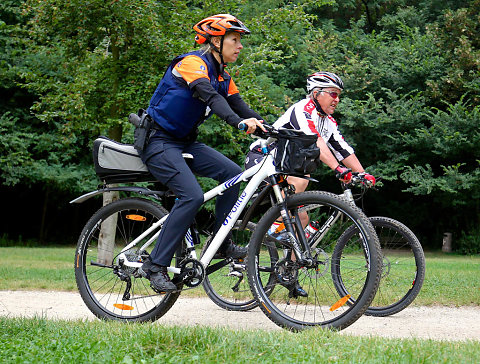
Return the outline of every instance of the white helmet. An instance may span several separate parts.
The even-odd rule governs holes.
[[[310,93],[313,89],[318,88],[326,88],[333,87],[342,90],[344,89],[344,84],[340,77],[333,73],[327,72],[317,72],[307,77],[307,92]]]

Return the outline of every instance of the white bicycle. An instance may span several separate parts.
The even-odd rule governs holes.
[[[380,279],[382,266],[379,242],[372,225],[362,211],[343,198],[327,192],[309,192],[293,194],[285,180],[285,174],[276,170],[274,157],[266,150],[273,137],[280,140],[283,132],[268,128],[260,140],[264,153],[262,162],[205,193],[204,202],[211,200],[233,186],[243,181],[248,182],[223,224],[199,259],[195,248],[196,234],[192,228],[178,250],[168,271],[178,291],[159,295],[149,286],[149,281],[140,274],[139,269],[153,248],[168,213],[154,198],[158,192],[137,186],[104,187],[71,201],[76,204],[107,191],[135,192],[145,196],[140,198],[123,198],[101,208],[90,218],[80,235],[75,256],[75,275],[78,288],[87,307],[99,318],[109,320],[138,321],[153,321],[163,316],[173,305],[183,290],[200,286],[206,276],[230,264],[246,264],[227,259],[211,264],[213,257],[227,235],[233,229],[243,229],[237,221],[254,194],[266,178],[270,183],[276,202],[258,222],[249,243],[247,261],[247,274],[251,290],[260,308],[275,323],[292,331],[315,326],[343,329],[356,321],[367,309],[375,296]],[[308,243],[299,216],[301,212],[307,213],[310,220],[317,221],[325,232],[313,249]],[[332,257],[338,239],[352,225],[358,233],[342,247],[342,254]],[[335,287],[334,271],[342,271],[342,282],[349,294],[341,297]],[[273,223],[280,220],[283,224],[285,233],[281,240],[269,231]],[[298,282],[308,295],[296,296],[294,287]],[[107,234],[105,225],[113,226]],[[331,269],[337,265],[342,269]],[[338,216],[332,221],[331,215]]]

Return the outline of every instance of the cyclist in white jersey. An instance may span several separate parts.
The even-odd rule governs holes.
[[[340,95],[344,87],[343,82],[336,74],[328,72],[317,72],[307,77],[307,97],[291,106],[273,125],[276,129],[291,129],[300,130],[307,134],[313,134],[318,136],[317,144],[320,149],[320,160],[334,170],[338,178],[347,183],[351,178],[351,172],[364,173],[366,179],[375,185],[375,177],[367,173],[356,156],[353,149],[344,139],[337,126],[335,119],[331,116],[338,104]],[[247,168],[259,162],[261,157],[257,141],[251,145],[250,152],[247,156],[245,164]],[[294,185],[296,192],[304,192],[308,185],[308,180],[290,175],[287,182]]]
[[[317,72],[307,77],[307,97],[291,106],[273,125],[276,129],[291,129],[300,130],[307,134],[318,135],[317,144],[320,150],[320,160],[333,170],[337,178],[344,182],[348,183],[352,177],[352,172],[357,172],[363,174],[365,179],[369,181],[372,187],[375,183],[375,177],[365,172],[364,168],[356,156],[354,150],[344,139],[337,126],[335,119],[331,116],[338,104],[340,95],[344,87],[343,82],[336,74],[328,72]],[[251,146],[245,161],[245,167],[248,168],[260,162],[262,157],[258,142],[254,142]],[[294,185],[296,193],[306,191],[309,181],[301,177],[289,176],[287,180],[289,184]],[[297,281],[293,291],[293,297],[308,295]],[[277,227],[282,225],[280,220],[272,225],[271,232],[275,235],[281,235]],[[299,214],[304,228],[309,224],[308,214]]]

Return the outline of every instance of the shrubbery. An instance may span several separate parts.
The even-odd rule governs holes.
[[[439,249],[444,230],[461,237],[464,246],[480,246],[467,227],[478,224],[480,190],[476,182],[479,176],[480,122],[480,0],[431,2],[427,1],[383,1],[367,2],[356,0],[345,2],[304,0],[288,1],[208,1],[170,2],[124,0],[113,2],[76,0],[67,2],[10,0],[0,5],[0,94],[5,95],[0,102],[0,158],[1,184],[12,186],[45,185],[45,211],[56,207],[55,191],[71,191],[72,196],[91,189],[98,181],[94,180],[90,152],[91,141],[99,134],[106,134],[117,139],[131,141],[131,127],[126,120],[127,114],[146,106],[167,65],[174,56],[193,49],[193,32],[189,30],[195,21],[213,13],[231,12],[242,19],[253,32],[243,40],[245,47],[238,62],[228,67],[246,101],[269,121],[273,121],[290,105],[305,95],[305,76],[313,71],[326,70],[336,72],[344,78],[346,88],[335,116],[345,137],[355,148],[364,166],[385,180],[385,190],[373,197],[370,212],[399,218],[420,236],[424,245]],[[250,139],[213,117],[202,126],[202,139],[241,164]],[[331,173],[321,168],[318,174],[322,189],[335,189],[336,182]]]

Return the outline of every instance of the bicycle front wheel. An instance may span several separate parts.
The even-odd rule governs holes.
[[[278,235],[270,235],[269,230],[274,222],[281,219],[281,209],[279,205],[271,207],[258,223],[250,242],[247,265],[249,281],[252,291],[262,310],[277,325],[295,331],[317,326],[327,328],[342,329],[352,324],[363,314],[374,298],[380,279],[381,265],[379,244],[374,230],[368,218],[356,207],[337,195],[320,191],[314,191],[296,194],[286,199],[289,214],[294,220],[307,215],[310,222],[315,221],[320,228],[310,239],[310,252],[314,262],[307,266],[297,263],[289,243]],[[355,239],[349,240],[348,249],[344,249],[341,255],[333,255],[338,238],[351,226],[355,226],[359,232]],[[343,273],[343,283],[349,288],[348,294],[342,295],[335,289],[336,271],[332,266],[340,266]],[[306,233],[298,228],[296,232],[297,237]],[[299,286],[304,291],[300,294]]]
[[[141,263],[149,253],[145,251],[139,249],[153,234],[146,235],[134,246],[121,255],[121,251],[131,242],[145,232],[168,213],[163,207],[149,200],[137,198],[126,198],[111,203],[99,209],[87,223],[82,232],[77,245],[75,260],[75,276],[78,288],[83,300],[92,313],[101,319],[110,320],[137,321],[153,321],[164,315],[171,307],[177,299],[180,293],[158,294],[150,287],[149,281],[141,276],[137,267],[126,266],[125,261]],[[153,248],[153,243],[148,249]],[[178,289],[182,288],[179,283]]]
[[[255,308],[257,304],[252,294],[248,284],[248,279],[246,276],[246,263],[244,259],[240,261],[233,261],[206,276],[203,282],[203,286],[205,291],[211,300],[220,307],[232,311],[247,311]],[[247,246],[252,234],[255,229],[255,224],[249,221],[244,229],[240,230],[241,221],[237,221],[232,230],[232,238],[234,243],[241,246]],[[204,250],[208,247],[208,241],[205,245]],[[217,262],[212,261],[211,265]]]
[[[382,276],[376,296],[365,314],[373,316],[388,316],[400,312],[414,301],[421,289],[425,275],[425,259],[423,250],[419,241],[413,232],[407,227],[399,221],[385,217],[371,217],[370,220],[375,229],[380,242],[382,253]],[[339,241],[338,247],[346,246],[349,240],[357,234],[356,230],[352,228],[345,232]],[[344,288],[340,285],[338,288],[340,292],[344,292]]]

